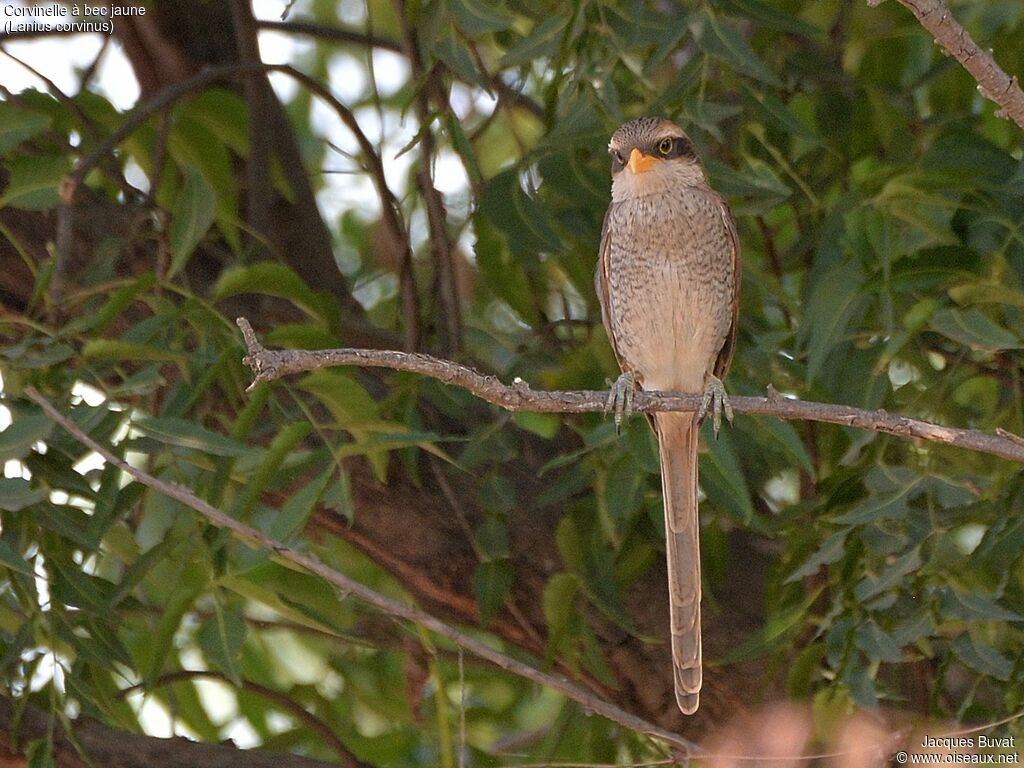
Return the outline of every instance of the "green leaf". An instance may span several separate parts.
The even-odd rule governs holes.
[[[781,83],[765,62],[756,54],[744,36],[727,21],[715,16],[709,9],[704,16],[704,28],[700,38],[701,44],[708,52],[727,63],[738,72],[747,75],[776,87],[781,87]]]
[[[79,317],[65,328],[66,333],[71,330],[77,332],[89,330],[96,334],[101,333],[115,320],[119,317],[138,295],[147,291],[156,283],[156,276],[152,273],[147,273],[129,281],[114,291],[98,312]]]
[[[152,569],[168,556],[178,543],[173,537],[168,537],[149,549],[134,560],[125,571],[116,589],[109,598],[109,605],[112,609],[122,602]]]
[[[511,564],[508,559],[497,559],[483,561],[476,568],[473,579],[473,588],[479,609],[481,626],[486,627],[490,621],[501,609],[512,588],[513,582],[513,572]]]
[[[819,145],[821,141],[816,133],[794,114],[792,110],[770,91],[756,91],[743,83],[743,89],[754,109],[765,123],[769,124],[786,133]]]
[[[883,630],[873,621],[869,621],[860,624],[855,631],[855,643],[871,660],[893,663],[897,663],[903,660],[902,649],[890,635]]]
[[[226,675],[235,685],[241,685],[242,681],[238,664],[240,652],[246,636],[246,627],[242,614],[240,605],[233,604],[227,607],[222,606],[217,599],[214,603],[214,614],[202,624],[197,635],[197,639],[210,666]]]
[[[202,91],[191,98],[182,110],[182,114],[203,125],[224,144],[240,156],[247,157],[249,150],[248,119],[248,107],[243,97],[238,93],[222,88],[209,88]]]
[[[642,474],[631,457],[628,456],[615,464],[608,473],[605,491],[605,496],[608,514],[614,522],[617,530],[621,530],[625,524],[639,508]]]
[[[42,489],[33,489],[29,481],[21,478],[0,478],[0,510],[11,512],[18,511],[47,498],[47,492]]]
[[[576,604],[580,586],[579,581],[575,574],[569,573],[557,573],[548,579],[545,585],[542,600],[544,615],[548,630],[549,640],[557,647],[559,641],[570,629],[573,623],[573,619],[578,615]]]
[[[449,113],[446,118],[445,125],[453,148],[462,160],[471,185],[478,185],[483,183],[483,175],[472,143],[454,113]]]
[[[265,451],[259,465],[248,479],[243,490],[229,512],[232,517],[239,518],[247,516],[254,502],[265,488],[278,477],[280,468],[295,448],[313,429],[312,425],[304,421],[288,424],[281,428]]]
[[[926,637],[934,633],[935,625],[929,608],[923,608],[914,614],[898,624],[892,631],[893,638],[900,646],[905,646],[921,638]]]
[[[234,160],[227,146],[203,121],[195,119],[191,103],[184,106],[177,116],[168,141],[169,152],[184,173],[198,172],[213,193],[214,218],[224,238],[236,254],[241,254],[241,245],[238,217],[238,205],[239,187]],[[176,207],[182,197],[180,188],[172,201],[164,194],[158,194],[158,202],[168,208]],[[275,172],[278,167],[271,163],[271,177],[276,183]],[[166,184],[166,192],[171,192],[171,186]]]
[[[323,300],[292,270],[283,264],[269,261],[263,261],[247,266],[229,268],[223,271],[214,289],[214,300],[219,301],[237,295],[247,293],[276,296],[290,301],[312,318],[325,322],[328,318],[328,313],[325,309]]]
[[[133,425],[150,437],[166,444],[198,451],[217,456],[241,456],[249,451],[247,447],[222,434],[211,431],[194,422],[174,417],[143,417],[133,421]]]
[[[724,664],[732,664],[758,658],[769,654],[791,640],[793,636],[800,628],[803,620],[811,606],[823,590],[825,586],[819,586],[806,596],[802,601],[779,612],[771,614],[764,625],[745,639],[736,647],[724,655],[717,663]]]
[[[53,743],[51,739],[47,738],[39,738],[29,743],[25,752],[27,760],[26,764],[26,768],[54,768],[53,749]]]
[[[171,251],[171,259],[167,276],[171,279],[182,269],[198,244],[202,241],[214,220],[216,204],[214,191],[203,175],[196,168],[188,167],[184,169],[184,180],[173,209],[169,236]]]
[[[107,610],[109,594],[113,592],[113,584],[82,571],[80,567],[60,557],[52,557],[47,561],[53,568],[51,589],[56,599],[63,604],[80,608],[88,612],[102,613]]]
[[[49,116],[17,107],[7,101],[0,101],[0,155],[4,155],[21,143],[36,136],[49,128],[52,122]]]
[[[0,539],[0,565],[9,569],[31,577],[35,576],[34,572],[30,564],[19,554],[15,551],[7,541]]]
[[[537,311],[529,281],[521,263],[512,257],[507,240],[489,216],[478,210],[473,217],[474,230],[476,237],[474,248],[477,265],[489,289],[529,324],[538,321]],[[507,219],[506,226],[512,227],[516,225],[511,214],[506,214]],[[492,188],[490,184],[484,190]]]
[[[850,529],[845,529],[834,533],[825,539],[817,550],[803,562],[801,566],[785,579],[783,583],[790,583],[798,581],[802,578],[816,574],[821,567],[839,561],[846,552],[845,542]]]
[[[974,349],[993,351],[1016,349],[1024,347],[1019,337],[1004,328],[997,325],[983,313],[975,309],[941,309],[932,316],[930,323],[932,329],[953,340]]]
[[[990,620],[999,621],[1024,621],[1024,617],[1000,606],[991,598],[978,594],[964,593],[945,586],[941,591],[941,609],[943,618],[953,618],[968,621]]]
[[[475,542],[482,556],[487,559],[508,559],[509,555],[508,527],[503,521],[494,516],[488,516],[473,532]]]
[[[952,287],[947,292],[949,296],[961,306],[968,306],[974,304],[1004,304],[1017,307],[1024,308],[1024,293],[1004,285],[981,282],[973,282]]]
[[[43,413],[39,410],[34,408],[12,408],[12,421],[4,431],[0,433],[0,463],[13,459],[22,459],[32,451],[32,446],[38,442],[43,441],[48,437],[53,428],[53,422]]]
[[[62,180],[70,170],[70,160],[66,157],[38,156],[17,156],[6,158],[5,163],[9,176],[7,185],[0,197],[0,208],[9,207],[31,210],[44,210],[54,207],[60,202],[59,187]]]
[[[741,523],[748,523],[753,519],[754,511],[751,494],[734,449],[732,439],[727,430],[720,433],[718,438],[714,438],[709,419],[702,431],[708,451],[699,455],[700,475],[700,482],[709,499],[724,510],[735,516]]]
[[[815,322],[806,324],[801,331],[801,338],[806,346],[808,358],[806,379],[808,383],[816,379],[827,358],[843,340],[848,328],[865,301],[861,291],[865,278],[863,269],[857,259],[849,259],[833,266],[816,285],[808,299],[805,311],[806,316],[815,318]]]
[[[1010,660],[998,653],[995,649],[988,645],[975,640],[970,633],[966,632],[956,638],[952,643],[952,648],[959,658],[969,667],[981,673],[1005,682],[1009,680],[1014,665]]]
[[[167,361],[176,363],[184,370],[188,371],[189,361],[187,356],[159,345],[98,338],[89,340],[83,348],[82,355],[86,360],[94,361],[105,360],[134,360]]]
[[[503,69],[517,66],[552,56],[557,50],[561,32],[569,20],[567,16],[561,15],[554,15],[547,18],[535,25],[531,33],[520,40],[508,50],[499,62],[499,68]]]
[[[332,464],[325,469],[317,478],[305,484],[286,501],[281,507],[279,513],[275,515],[269,531],[271,537],[278,541],[287,541],[300,533],[304,528],[317,502],[324,493],[329,482],[338,469]]]
[[[355,517],[355,508],[351,493],[349,475],[347,471],[341,470],[336,479],[325,492],[321,500],[325,507],[334,511],[343,517],[351,524]]]
[[[490,84],[480,71],[468,53],[465,46],[458,41],[452,33],[446,33],[434,46],[433,53],[453,73],[466,82],[475,84],[490,94]],[[445,122],[458,122],[450,114]]]
[[[562,420],[555,414],[520,411],[513,414],[513,421],[521,428],[533,433],[546,440],[554,438],[561,426]]]
[[[813,479],[816,475],[813,463],[796,429],[790,422],[774,419],[754,419],[753,423],[754,429],[758,435],[762,437],[766,447],[776,450],[791,463],[800,467]]]
[[[845,525],[852,525],[876,522],[880,520],[905,517],[908,510],[907,503],[925,490],[927,486],[926,478],[916,477],[888,492],[870,495],[846,513],[833,518],[833,522]]]
[[[759,27],[784,32],[811,38],[820,37],[822,33],[820,29],[804,21],[793,13],[776,9],[760,0],[720,0],[716,3],[731,13],[740,17],[757,21]]]
[[[917,546],[885,567],[877,577],[868,575],[856,586],[854,593],[858,600],[863,603],[878,595],[903,583],[908,574],[915,572],[922,564],[920,552],[920,546]]]
[[[450,0],[449,6],[457,27],[469,36],[474,37],[490,32],[495,32],[507,29],[513,24],[514,17],[507,13],[500,2],[488,2],[484,0]]]

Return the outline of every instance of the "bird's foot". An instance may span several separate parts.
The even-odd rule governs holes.
[[[641,380],[638,374],[632,371],[622,373],[614,382],[606,380],[610,388],[605,411],[614,411],[614,420],[617,434],[620,430],[623,418],[632,415],[634,394]]]
[[[717,439],[721,424],[721,417],[723,409],[730,425],[733,421],[733,410],[722,381],[713,375],[709,379],[703,393],[702,400],[697,416],[699,422],[704,419],[709,409],[712,411],[712,419],[714,433]]]

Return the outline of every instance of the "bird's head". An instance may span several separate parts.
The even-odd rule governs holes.
[[[645,117],[626,123],[616,130],[608,144],[612,161],[613,199],[618,200],[660,193],[668,187],[685,186],[705,186],[707,182],[702,166],[690,139],[680,127],[665,118]]]

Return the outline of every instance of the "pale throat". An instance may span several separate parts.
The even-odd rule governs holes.
[[[627,166],[614,175],[612,183],[612,202],[620,202],[637,198],[661,194],[672,189],[683,187],[695,187],[701,189],[708,189],[708,183],[701,165],[697,162],[682,160],[661,160],[647,172],[635,174]]]

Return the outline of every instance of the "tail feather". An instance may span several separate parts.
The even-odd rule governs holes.
[[[654,415],[654,422],[658,436],[666,529],[666,545],[670,604],[671,636],[676,701],[684,714],[692,714],[697,710],[702,682],[702,658],[700,609],[701,589],[697,495],[697,442],[698,430],[694,414],[665,412]]]

